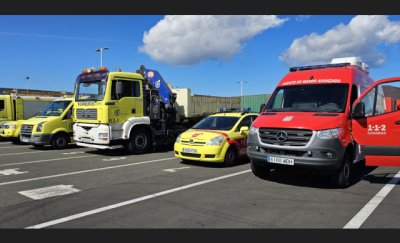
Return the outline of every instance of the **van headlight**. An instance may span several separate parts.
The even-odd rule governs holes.
[[[8,124],[8,129],[16,129],[16,124],[10,124],[9,126]]]
[[[221,135],[216,137],[215,137],[206,142],[206,145],[213,146],[217,146],[221,145],[225,137]]]
[[[179,134],[176,139],[176,143],[180,143],[181,135],[182,134]]]
[[[325,139],[338,138],[342,132],[342,129],[340,128],[333,128],[335,129],[330,129],[317,131],[317,137],[321,139]]]
[[[257,128],[251,125],[249,131],[249,133],[255,134],[258,133],[259,128]]]
[[[43,124],[46,122],[40,122],[37,126],[36,132],[42,132],[43,128]]]

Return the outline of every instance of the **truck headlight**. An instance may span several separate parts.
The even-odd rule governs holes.
[[[251,125],[249,131],[249,133],[256,134],[254,133],[258,133],[259,128],[257,128]]]
[[[215,137],[206,142],[206,145],[213,146],[217,146],[221,145],[225,137],[221,135],[216,137]]]
[[[342,133],[342,129],[340,128],[333,128],[335,129],[330,129],[317,131],[317,137],[321,139],[327,139],[334,138],[338,138],[341,133]]]
[[[182,134],[179,134],[176,139],[176,143],[180,143],[181,135]]]
[[[99,140],[108,141],[108,133],[99,133]]]
[[[43,124],[46,122],[40,122],[37,126],[36,132],[42,132],[43,128]]]

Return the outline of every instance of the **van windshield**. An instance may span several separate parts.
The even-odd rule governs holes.
[[[348,90],[348,84],[324,84],[322,85],[312,85],[290,86],[279,87],[274,93],[268,103],[264,112],[268,111],[281,112],[293,111],[298,112],[345,112]]]
[[[60,116],[68,106],[71,102],[72,101],[56,101],[51,103],[41,112],[40,112],[39,116]]]

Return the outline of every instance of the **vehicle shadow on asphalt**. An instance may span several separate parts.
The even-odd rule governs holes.
[[[394,172],[386,172],[388,173],[384,173],[370,174],[363,177],[363,180],[367,181],[374,184],[386,184],[390,183],[391,184],[400,184],[397,182],[391,182],[391,179],[398,173]]]
[[[51,150],[57,151],[57,149],[53,149],[51,146],[35,147],[33,145],[29,147],[29,149],[34,150],[44,150],[42,151]],[[73,149],[75,149],[80,148],[75,144],[68,144],[66,148],[58,150],[59,151],[63,151]],[[27,144],[22,144],[21,142],[21,145],[29,145]]]
[[[112,157],[115,156],[125,156],[136,155],[131,153],[130,152],[123,148],[117,148],[115,149],[96,149],[88,151],[85,152],[87,153],[94,154]],[[174,150],[173,149],[167,146],[163,147],[159,146],[161,147],[156,147],[154,151],[151,151],[140,155],[153,154],[161,154],[165,153],[165,154],[169,153]]]
[[[191,160],[181,160],[180,163],[186,165],[197,166],[201,167],[218,168],[231,168],[227,166],[222,162],[206,162]],[[241,159],[235,162],[237,163],[232,167],[234,167],[239,166],[244,164],[248,164],[250,160],[246,159]]]
[[[278,183],[296,186],[316,188],[325,189],[339,189],[331,184],[331,179],[329,175],[324,175],[302,170],[284,169],[281,168],[276,170],[272,170],[268,176],[264,180],[270,181]],[[369,173],[376,169],[376,167],[366,167],[361,163],[357,163],[353,168],[353,177],[350,183],[350,187],[356,184],[367,177]]]

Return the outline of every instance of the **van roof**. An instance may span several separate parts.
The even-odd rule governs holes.
[[[291,68],[289,73],[286,74],[279,83],[278,86],[306,85],[309,84],[309,85],[328,84],[338,84],[343,83],[348,84],[352,84],[354,81],[355,74],[362,75],[369,78],[367,74],[357,67],[349,64],[344,65],[334,64],[328,65],[322,65],[299,67],[295,68]]]

